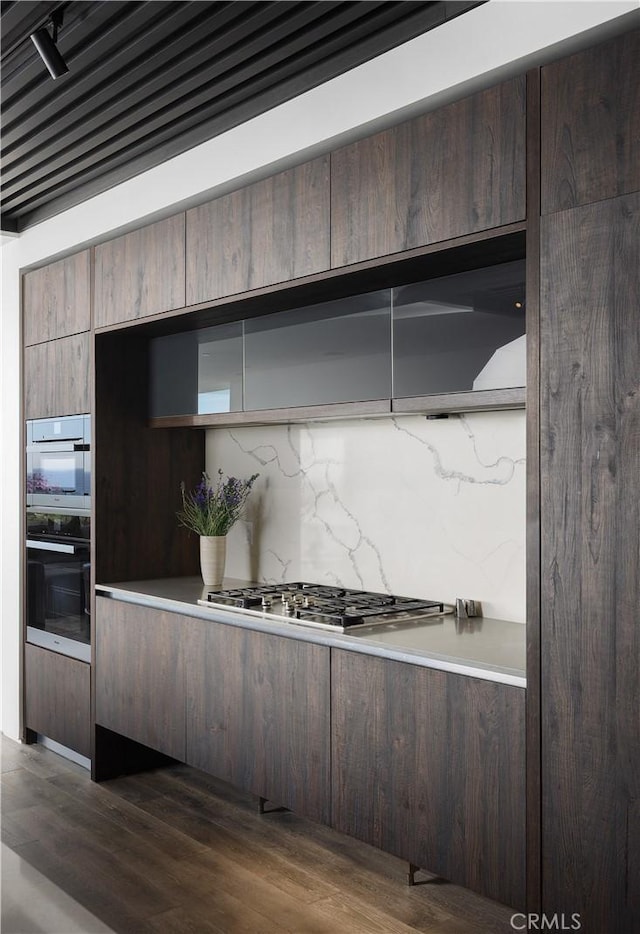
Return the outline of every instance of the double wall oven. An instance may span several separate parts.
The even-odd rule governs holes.
[[[28,642],[86,661],[90,661],[91,631],[90,592],[91,501],[90,492],[90,416],[82,415],[62,418],[34,420],[27,423],[26,536],[26,614]]]

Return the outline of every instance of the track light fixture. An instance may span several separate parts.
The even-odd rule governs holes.
[[[51,14],[50,23],[52,27],[52,34],[50,34],[46,26],[39,28],[30,37],[34,44],[53,79],[57,78],[70,71],[56,45],[58,30],[63,20],[63,10],[56,10]]]

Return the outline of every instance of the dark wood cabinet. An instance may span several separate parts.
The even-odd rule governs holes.
[[[69,336],[90,329],[91,323],[90,267],[91,261],[90,249],[24,274],[23,281],[23,339],[25,346]]]
[[[98,725],[181,761],[185,761],[185,646],[186,626],[191,622],[178,615],[106,598],[98,597],[96,601],[95,652],[95,718]]]
[[[91,412],[91,336],[90,331],[55,340],[35,344],[24,349],[24,398],[25,418],[54,417]]]
[[[611,198],[640,189],[640,154],[637,146],[640,135],[640,30],[636,29],[613,39],[544,67],[541,79],[542,148],[541,152],[542,214],[569,209],[582,204]]]
[[[333,826],[407,860],[428,871],[520,909],[525,903],[525,691],[518,688],[342,650],[332,650],[332,713]]]
[[[330,778],[330,650],[325,647],[272,635],[204,621],[191,620],[187,715],[187,762],[237,786],[312,819],[328,823],[330,814],[329,800]]]
[[[337,267],[520,221],[525,218],[525,77],[519,77],[337,150],[331,157],[331,266]]]
[[[640,395],[638,388],[640,352],[640,262],[640,193],[635,193],[544,217],[541,228],[541,555],[542,575],[541,649],[542,701],[542,895],[546,912],[580,912],[585,932],[640,931],[640,763],[638,686],[640,682],[640,497]]]
[[[180,486],[183,481],[190,489],[198,483],[205,465],[205,432],[188,429],[153,429],[148,426],[148,341],[130,334],[124,329],[97,335],[95,341],[96,407],[92,440],[95,462],[94,525],[92,530],[95,544],[94,572],[96,581],[139,580],[185,576],[199,573],[199,538],[179,527],[175,514],[180,505]]]
[[[185,214],[181,213],[124,235],[95,247],[95,327],[100,328],[180,308],[185,305]]]
[[[241,788],[310,818],[328,823],[330,816],[330,699],[329,648],[184,616],[98,596],[96,612],[96,725],[206,771]]]
[[[87,758],[91,758],[90,703],[90,664],[29,644],[25,644],[25,708],[24,715],[25,727],[67,747]]]
[[[319,272],[329,268],[329,156],[324,156],[221,197],[187,212],[187,304],[194,304]]]
[[[96,619],[96,724],[206,772],[295,813],[328,824],[439,875],[515,907],[522,907],[525,899],[525,813],[524,690],[518,688],[276,635],[158,610],[98,596]]]

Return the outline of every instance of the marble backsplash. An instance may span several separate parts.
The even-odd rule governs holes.
[[[525,622],[525,412],[515,411],[454,415],[441,421],[412,416],[208,430],[205,462],[212,477],[220,466],[226,474],[242,477],[259,472],[244,518],[229,534],[226,575],[268,582],[306,580],[453,602],[457,595],[482,601],[484,616]]]

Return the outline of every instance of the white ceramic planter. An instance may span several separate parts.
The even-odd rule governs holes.
[[[205,585],[209,586],[220,587],[224,576],[226,556],[226,536],[200,536],[200,554],[201,574]]]

